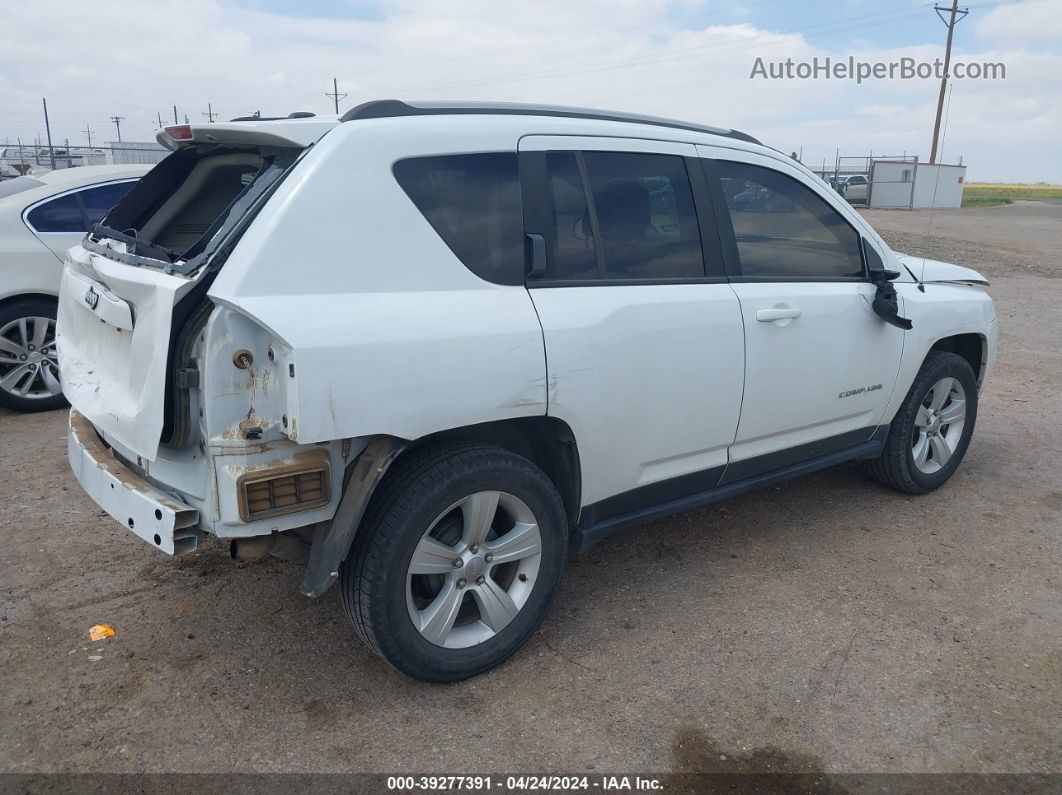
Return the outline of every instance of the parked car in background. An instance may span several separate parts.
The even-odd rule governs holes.
[[[93,224],[97,223],[148,169],[149,165],[84,167],[63,169],[0,181],[0,406],[23,411],[54,409],[64,405],[54,347],[54,329],[63,258],[67,249],[81,240]]]
[[[32,172],[34,156],[32,148],[14,146],[16,147],[0,147],[0,180],[21,176]]]
[[[71,405],[68,461],[85,491],[127,530],[166,554],[191,553],[208,534],[228,540],[235,558],[275,554],[307,561],[301,591],[315,597],[336,584],[354,630],[372,649],[410,677],[445,682],[484,672],[518,650],[544,619],[570,551],[581,552],[617,529],[845,462],[862,461],[879,481],[910,495],[942,486],[957,469],[973,434],[979,390],[991,371],[996,349],[996,314],[981,275],[958,265],[905,258],[893,252],[859,213],[801,164],[740,132],[675,121],[574,108],[369,101],[342,116],[172,126],[159,136],[172,150],[66,258],[56,341]]]
[[[868,184],[868,180],[866,176],[862,175],[851,175],[844,179],[841,192],[845,199],[852,203],[865,203],[867,198]]]

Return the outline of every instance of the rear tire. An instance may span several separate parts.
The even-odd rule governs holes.
[[[893,420],[881,456],[868,464],[868,471],[882,484],[909,494],[923,494],[937,489],[949,479],[962,461],[972,436],[977,414],[977,386],[974,374],[968,362],[957,354],[941,351],[931,351],[927,356],[899,410]]]
[[[12,300],[0,307],[0,406],[19,412],[29,412],[59,409],[68,405],[62,393],[55,351],[55,323],[57,307],[53,300],[39,297]]]
[[[417,450],[396,462],[372,500],[350,555],[341,568],[341,589],[345,612],[360,637],[395,668],[413,678],[434,682],[456,681],[487,671],[508,658],[535,632],[547,612],[566,562],[568,527],[562,501],[552,482],[532,462],[508,451],[483,445],[449,444]]]

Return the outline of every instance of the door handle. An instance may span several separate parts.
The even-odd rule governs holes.
[[[756,312],[756,319],[761,322],[773,322],[777,320],[798,318],[801,314],[800,308],[772,308],[770,309],[761,309]]]

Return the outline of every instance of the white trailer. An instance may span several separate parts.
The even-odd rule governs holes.
[[[961,206],[966,170],[966,165],[932,164],[892,160],[874,160],[871,165],[869,207],[879,209],[957,208]]]

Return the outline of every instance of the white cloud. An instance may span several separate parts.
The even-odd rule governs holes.
[[[332,76],[349,95],[342,107],[381,96],[427,99],[487,99],[587,105],[670,116],[743,129],[786,152],[804,147],[806,160],[816,162],[835,153],[916,153],[927,157],[938,86],[936,81],[768,81],[748,79],[754,59],[833,57],[888,60],[904,55],[931,60],[940,54],[940,45],[874,50],[872,29],[823,37],[780,34],[748,24],[712,25],[702,17],[701,30],[681,30],[674,22],[691,9],[689,0],[545,0],[535,3],[501,4],[484,0],[402,0],[380,9],[379,20],[296,18],[211,0],[145,3],[127,0],[93,3],[53,0],[45,27],[39,12],[26,2],[8,7],[0,34],[0,136],[29,138],[44,131],[39,98],[48,96],[55,138],[83,142],[82,129],[90,123],[96,141],[114,139],[110,115],[122,115],[123,139],[150,140],[156,113],[172,122],[172,105],[198,123],[209,102],[226,118],[260,109],[266,114],[302,110],[329,112]],[[1007,80],[955,83],[945,151],[971,163],[971,178],[1062,181],[1062,155],[1056,151],[1062,128],[1062,113],[1057,98],[1062,79],[1062,55],[1057,48],[1025,49],[1020,32],[980,37],[994,48],[983,52],[956,51],[965,60],[1001,60],[1007,64]],[[1030,2],[1023,5],[1058,8],[1057,1]],[[882,13],[872,4],[859,13]]]
[[[1062,22],[1062,4],[1057,0],[1026,0],[1028,1],[998,6],[990,10],[976,21],[976,34],[985,40],[1011,42],[1019,44],[1041,41],[1057,42],[1059,38],[1059,27]]]

